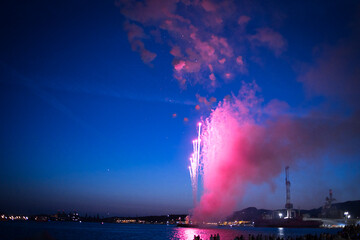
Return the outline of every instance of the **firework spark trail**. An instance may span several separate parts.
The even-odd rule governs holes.
[[[194,207],[196,206],[197,200],[198,179],[198,176],[200,164],[200,151],[201,141],[200,137],[201,131],[201,123],[199,123],[198,126],[199,127],[198,134],[198,138],[194,140],[193,141],[193,152],[190,158],[190,164],[189,169],[192,186],[194,203]]]

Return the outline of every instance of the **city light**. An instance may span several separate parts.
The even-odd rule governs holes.
[[[26,216],[15,215],[15,216],[13,215],[7,216],[3,214],[0,216],[1,220],[2,219],[8,220],[7,219],[14,221],[15,220],[27,220],[30,219]]]

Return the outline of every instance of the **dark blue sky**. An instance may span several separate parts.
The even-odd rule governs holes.
[[[191,150],[191,141],[196,135],[196,123],[210,114],[211,106],[198,97],[222,99],[227,95],[238,92],[243,82],[257,81],[265,104],[274,99],[286,102],[290,107],[289,112],[299,115],[314,111],[343,117],[353,116],[359,109],[360,7],[358,1],[294,1],[287,3],[280,1],[265,3],[261,1],[235,1],[236,11],[226,17],[222,15],[230,6],[219,6],[210,13],[223,19],[222,26],[206,25],[201,21],[207,16],[210,5],[185,5],[186,1],[175,4],[177,9],[168,8],[178,15],[190,20],[204,44],[211,34],[224,38],[233,50],[232,59],[242,55],[244,68],[239,70],[229,62],[226,69],[214,65],[217,87],[209,87],[208,80],[209,70],[201,66],[198,70],[180,75],[173,68],[182,61],[169,54],[174,46],[192,50],[193,45],[181,33],[187,27],[179,26],[180,32],[162,26],[169,15],[146,18],[149,9],[130,6],[125,0],[115,5],[113,1],[9,1],[0,5],[0,147],[0,211],[12,213],[32,213],[76,210],[83,213],[100,213],[104,215],[136,215],[186,213],[192,206],[191,186],[187,166]],[[330,187],[335,197],[339,201],[360,199],[360,192],[356,186],[360,179],[359,151],[348,155],[330,156],[328,152],[313,166],[299,160],[297,166],[291,166],[294,206],[305,208],[320,207]],[[279,175],[273,182],[274,190],[267,184],[249,186],[244,199],[239,199],[239,208],[251,206],[270,208],[282,208],[285,201],[284,175]],[[149,61],[141,54],[146,49],[157,56]],[[159,9],[167,9],[156,1],[144,1]],[[145,48],[134,48],[134,39],[145,44]],[[134,25],[143,28],[144,34],[135,31]],[[232,73],[231,81],[219,76]],[[213,60],[201,58],[205,66]],[[180,78],[186,78],[186,89],[181,83]],[[192,59],[189,53],[183,60]],[[135,38],[128,37],[135,32]],[[199,103],[200,110],[194,108]]]

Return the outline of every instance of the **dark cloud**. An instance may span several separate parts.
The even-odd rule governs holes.
[[[298,80],[304,84],[305,89],[310,96],[324,96],[338,101],[341,100],[346,101],[352,105],[359,107],[360,97],[360,44],[359,46],[360,38],[358,35],[357,37],[340,41],[336,46],[326,46],[321,49],[312,66],[307,66],[305,72],[299,75]]]
[[[301,71],[297,80],[303,83],[306,93],[311,97],[318,96],[322,96],[334,102],[343,102],[355,109],[359,110],[360,104],[360,46],[360,5],[358,5],[354,15],[350,15],[348,22],[341,24],[341,29],[346,29],[345,33],[336,38],[338,40],[331,44],[327,43],[319,44],[314,47],[314,60],[310,63],[304,64],[297,70]],[[337,28],[332,31],[339,31]],[[353,5],[352,7],[356,9]]]

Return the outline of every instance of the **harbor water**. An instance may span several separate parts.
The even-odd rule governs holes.
[[[199,235],[204,240],[210,239],[210,235],[219,234],[221,240],[232,240],[236,237],[242,235],[247,239],[249,234],[257,235],[258,234],[279,236],[284,238],[290,236],[294,237],[309,234],[315,234],[328,233],[335,234],[341,229],[301,229],[279,228],[266,228],[244,227],[218,227],[210,229],[188,228],[177,227],[172,225],[140,224],[118,224],[106,223],[102,224],[98,223],[58,222],[32,222],[28,221],[20,222],[11,221],[9,222],[0,222],[0,239],[3,240],[41,239],[74,240],[84,239],[89,240],[123,240],[140,239],[157,240],[161,239],[182,240],[193,240],[195,235]]]

